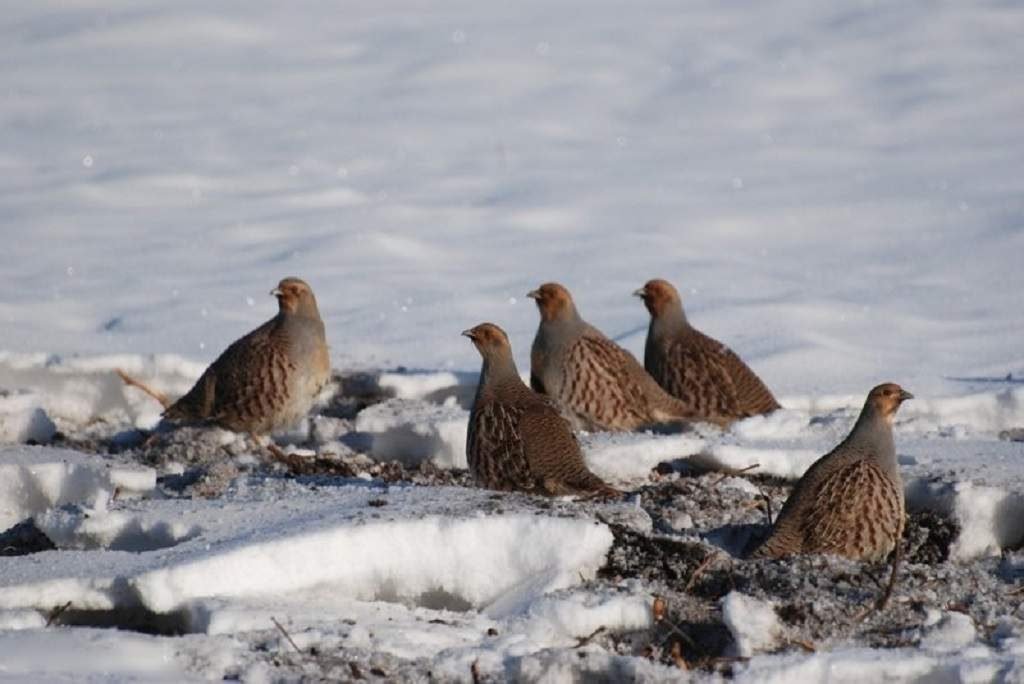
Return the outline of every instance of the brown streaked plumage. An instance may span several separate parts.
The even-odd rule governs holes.
[[[330,367],[324,328],[312,290],[299,278],[284,278],[272,293],[279,301],[279,313],[272,319],[233,343],[209,366],[190,391],[165,410],[163,416],[173,422],[214,424],[235,431],[265,434],[294,425],[307,414],[318,394],[328,380]]]
[[[690,406],[666,393],[629,353],[581,318],[568,291],[558,283],[546,283],[527,295],[536,300],[541,319],[531,352],[531,387],[552,398],[577,429],[623,431],[634,430],[666,422],[695,421],[715,418],[702,416]]]
[[[872,388],[857,421],[847,438],[831,452],[814,463],[797,483],[779,515],[770,536],[750,556],[754,558],[776,558],[792,554],[829,553],[860,560],[880,560],[885,558],[901,538],[905,520],[903,487],[897,464],[892,432],[892,423],[899,406],[913,395],[892,382]]]
[[[673,285],[663,279],[652,279],[634,293],[642,299],[651,316],[645,348],[644,366],[664,390],[692,407],[700,414],[729,421],[771,412],[781,407],[760,379],[729,347],[697,330],[687,321],[679,294]]]
[[[484,360],[469,423],[467,441],[467,459],[471,473],[480,485],[491,489],[524,491],[552,495],[596,494],[607,496],[620,494],[587,469],[578,443],[568,423],[548,400],[530,390],[523,382],[516,368],[507,336],[501,328],[491,323],[483,323],[461,334],[470,338]]]

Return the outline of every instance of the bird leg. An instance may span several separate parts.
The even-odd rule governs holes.
[[[885,590],[876,605],[876,609],[880,611],[885,608],[893,592],[896,583],[898,570],[902,557],[902,539],[897,539],[894,551],[890,578]]]
[[[897,578],[899,566],[902,559],[902,546],[901,539],[897,541],[893,554],[890,578],[882,594],[872,606],[868,606],[855,616],[854,620],[859,623],[875,612],[879,612],[885,609],[893,593]],[[879,581],[869,574],[874,579],[877,584],[882,585]]]

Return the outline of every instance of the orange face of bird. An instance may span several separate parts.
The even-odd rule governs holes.
[[[886,418],[891,421],[893,417],[903,402],[913,398],[913,394],[905,390],[895,383],[884,383],[873,388],[869,394],[867,399],[868,403],[872,404],[879,413]]]
[[[566,288],[557,283],[549,282],[528,293],[527,296],[535,300],[543,320],[556,320],[571,311],[573,307],[572,297]]]
[[[506,350],[510,349],[510,344],[506,333],[497,325],[490,323],[482,323],[472,328],[464,331],[460,334],[469,338],[481,354],[499,350]]]
[[[674,286],[666,280],[660,279],[652,279],[632,294],[641,298],[650,314],[656,317],[662,313],[669,306],[680,303],[680,297]]]
[[[290,313],[296,313],[304,303],[315,302],[311,288],[301,278],[289,277],[280,281],[277,287],[269,293],[278,299],[280,310]]]

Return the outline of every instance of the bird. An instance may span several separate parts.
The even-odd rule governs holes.
[[[558,283],[548,282],[526,295],[535,300],[540,313],[540,323],[532,346],[530,384],[533,389],[552,398],[578,430],[630,431],[649,427],[661,423],[707,420],[719,422],[714,416],[702,416],[692,407],[665,392],[632,355],[581,318],[567,289]]]
[[[687,320],[678,291],[672,284],[662,279],[652,279],[633,293],[642,299],[651,317],[645,348],[644,367],[665,391],[694,407],[701,415],[714,416],[730,421],[773,412],[781,407],[771,392],[760,379],[729,347],[697,330]]]
[[[896,547],[901,538],[905,522],[904,492],[897,464],[892,429],[895,414],[903,402],[913,398],[912,394],[893,382],[875,386],[868,395],[860,415],[848,436],[833,450],[816,461],[799,480],[783,507],[768,538],[751,554],[751,558],[778,558],[794,554],[827,553],[864,561],[881,561]]]
[[[517,370],[507,335],[498,325],[482,323],[461,333],[470,339],[482,357],[482,367],[468,426],[466,452],[470,472],[479,485],[495,490],[522,491],[555,496],[563,495],[614,496],[621,494],[590,471],[584,461],[579,444],[569,424],[550,400],[534,392],[524,383]]]
[[[286,277],[269,293],[278,299],[279,310],[276,316],[230,345],[206,370],[189,391],[164,410],[163,417],[169,422],[212,424],[232,431],[263,435],[291,427],[308,414],[317,396],[329,379],[330,365],[324,325],[321,319],[314,294],[308,284],[299,278]]]

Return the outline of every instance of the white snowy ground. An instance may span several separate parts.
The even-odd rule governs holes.
[[[672,458],[796,477],[818,455],[835,445],[870,387],[895,379],[919,397],[902,409],[896,435],[911,506],[936,507],[956,515],[964,530],[953,551],[959,559],[993,554],[1024,539],[1024,448],[997,435],[1024,426],[1024,6],[1004,2],[42,2],[11,5],[0,26],[0,442],[48,441],[57,429],[77,436],[152,425],[158,408],[141,394],[123,389],[111,371],[115,366],[178,395],[228,343],[274,313],[267,292],[281,276],[302,275],[314,286],[326,323],[335,368],[380,371],[379,384],[399,398],[359,415],[356,428],[373,454],[460,466],[465,400],[479,363],[459,330],[489,319],[508,329],[523,372],[537,316],[525,293],[541,281],[559,279],[575,293],[582,314],[635,353],[641,355],[647,314],[629,293],[654,275],[674,280],[695,323],[739,351],[776,391],[787,411],[745,422],[727,435],[585,437],[594,470],[623,486],[644,482],[651,466]],[[240,482],[226,499],[203,503],[153,500],[153,472],[140,467],[110,469],[95,457],[19,447],[0,454],[0,527],[33,514],[64,547],[78,549],[0,560],[0,678],[215,678],[225,673],[266,676],[244,658],[250,643],[236,633],[266,631],[270,614],[284,620],[303,643],[436,656],[439,670],[463,678],[474,659],[496,671],[508,660],[571,644],[597,627],[641,626],[649,598],[627,587],[615,595],[592,595],[572,588],[594,569],[611,539],[602,525],[534,515],[474,513],[479,496],[462,490],[389,490],[387,506],[366,508],[375,493],[365,482],[316,493],[282,484]],[[972,677],[973,637],[935,641],[928,653],[848,652],[754,658],[745,674],[753,678]],[[176,640],[100,630],[44,630],[39,611],[68,600],[85,607],[174,611],[193,634]],[[545,656],[516,661],[514,674],[556,679],[571,665]],[[466,568],[446,566],[438,545],[486,539]],[[676,674],[635,663],[636,674],[653,679]],[[538,549],[513,543],[520,536],[538,539]]]

